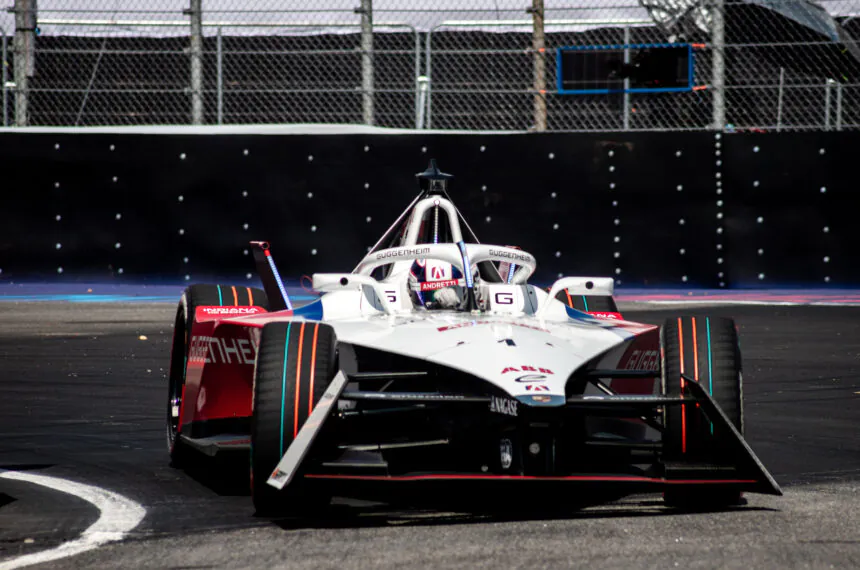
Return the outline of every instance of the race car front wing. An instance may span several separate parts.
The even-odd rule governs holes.
[[[663,457],[650,468],[628,467],[617,472],[509,473],[456,472],[427,469],[392,472],[384,461],[371,461],[365,465],[371,470],[357,469],[354,461],[348,463],[351,468],[339,468],[347,463],[328,462],[323,465],[303,465],[314,442],[328,421],[337,415],[351,417],[362,416],[363,412],[349,409],[335,413],[337,402],[370,402],[400,405],[393,411],[426,410],[428,406],[455,407],[471,405],[492,406],[493,396],[436,392],[388,392],[346,389],[358,380],[382,380],[425,375],[425,372],[370,373],[347,374],[339,372],[267,481],[269,485],[281,490],[301,471],[301,477],[315,480],[396,482],[475,481],[607,484],[623,486],[631,492],[658,491],[677,486],[719,486],[766,494],[782,495],[780,487],[752,450],[738,430],[705,389],[691,378],[684,377],[689,390],[685,398],[656,395],[619,395],[601,382],[601,378],[615,377],[640,378],[654,377],[655,371],[637,370],[590,370],[582,378],[600,388],[601,395],[569,395],[561,408],[589,415],[636,418],[655,429],[664,429],[654,418],[654,411],[669,406],[697,406],[720,435],[719,452],[708,458]],[[661,456],[662,444],[658,441],[619,440],[587,442],[597,447],[610,447]],[[447,438],[386,444],[349,445],[350,450],[437,447],[450,444]]]

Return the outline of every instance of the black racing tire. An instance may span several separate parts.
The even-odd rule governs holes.
[[[327,505],[332,497],[302,479],[301,472],[297,473],[289,484],[280,491],[267,484],[267,480],[320,399],[337,372],[337,341],[333,328],[329,325],[312,322],[279,322],[265,325],[262,330],[254,374],[254,395],[251,428],[251,483],[253,502],[259,516],[306,516]]]
[[[733,319],[717,317],[686,317],[667,318],[660,330],[662,393],[670,397],[682,396],[682,374],[697,381],[707,391],[740,433],[744,433],[742,365],[737,330]],[[695,405],[681,406],[666,406],[664,419],[663,454],[666,461],[705,461],[719,451],[721,438],[718,426],[713,426]],[[738,504],[741,499],[740,492],[703,486],[669,490],[663,495],[667,505],[691,509],[716,507]]]
[[[168,390],[166,416],[166,431],[167,443],[171,464],[176,467],[185,467],[194,456],[189,448],[179,437],[179,411],[181,406],[185,380],[187,359],[191,336],[191,328],[197,307],[204,306],[257,306],[268,310],[269,305],[265,293],[260,289],[241,286],[197,284],[187,287],[183,293],[177,308],[175,320],[168,377]]]

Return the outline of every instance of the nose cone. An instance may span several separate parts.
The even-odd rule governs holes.
[[[566,338],[540,326],[518,322],[477,324],[439,333],[457,335],[457,345],[431,355],[428,359],[441,365],[461,370],[484,379],[500,388],[524,404],[531,406],[559,406],[565,403],[565,388],[568,377],[592,357],[622,341],[619,337],[598,330],[591,341],[585,344],[578,342],[576,338]]]

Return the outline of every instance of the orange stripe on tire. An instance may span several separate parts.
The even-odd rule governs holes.
[[[238,306],[238,297],[235,285],[231,287],[232,291],[234,300],[234,306]]]
[[[570,294],[568,290],[566,289],[565,288],[566,297],[567,295],[568,304],[570,308],[574,308],[573,302]]]
[[[314,401],[313,403],[315,368],[315,360],[317,344],[318,330],[319,325],[317,322],[314,326],[312,345],[312,350],[310,370],[309,392],[308,399],[308,415],[310,415],[313,409]]]
[[[699,379],[698,361],[697,340],[697,333],[696,320],[694,317],[692,320],[693,341],[694,357],[694,378],[697,382]]]
[[[299,429],[299,402],[300,392],[301,370],[301,366],[303,343],[303,336],[305,325],[303,322],[300,329],[298,348],[298,351],[296,373],[296,387],[294,407],[294,438],[296,437]]]
[[[248,294],[249,302],[249,306],[254,306],[253,294],[251,289],[250,287],[246,287]]]

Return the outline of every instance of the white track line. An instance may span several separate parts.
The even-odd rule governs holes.
[[[62,544],[56,548],[17,557],[0,563],[0,570],[11,570],[72,556],[97,548],[106,543],[120,540],[140,523],[146,512],[141,505],[116,493],[92,486],[55,477],[26,472],[0,470],[0,478],[27,482],[72,495],[89,502],[99,510],[99,519],[82,533],[79,538]]]

